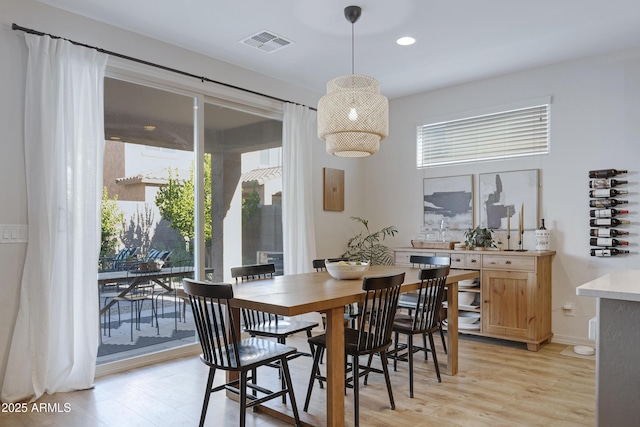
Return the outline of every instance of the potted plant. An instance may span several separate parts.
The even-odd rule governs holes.
[[[493,239],[493,230],[478,226],[476,227],[467,229],[464,233],[465,239],[465,243],[468,249],[475,249],[479,250],[491,248],[497,248],[497,245],[502,243]]]
[[[365,230],[348,240],[346,252],[341,255],[341,257],[354,261],[368,262],[372,265],[393,265],[393,255],[391,250],[386,246],[381,243],[387,237],[395,236],[398,231],[395,226],[389,226],[375,232],[371,232],[368,226],[368,220],[357,217],[350,217],[364,226]]]

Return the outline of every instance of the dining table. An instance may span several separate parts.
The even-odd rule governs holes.
[[[264,311],[283,316],[291,317],[313,312],[326,313],[326,394],[326,426],[344,426],[345,414],[345,393],[344,336],[345,332],[344,309],[346,305],[362,302],[366,292],[362,289],[362,279],[344,280],[335,279],[326,271],[284,275],[261,280],[245,282],[234,286],[234,296],[230,303],[236,328],[240,328],[240,309],[251,309]],[[442,373],[449,375],[456,375],[458,371],[458,281],[479,278],[479,272],[471,270],[451,269],[447,279],[447,354],[446,365],[440,368]],[[418,268],[395,266],[377,266],[373,265],[364,273],[365,277],[387,276],[405,273],[405,278],[400,292],[413,292],[419,287]],[[260,409],[279,419],[292,422],[294,418],[268,407],[264,407]],[[237,375],[227,373],[228,380],[236,379]]]

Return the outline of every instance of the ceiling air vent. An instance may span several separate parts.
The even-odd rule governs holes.
[[[244,44],[258,49],[265,52],[270,53],[290,45],[293,42],[268,31],[264,30],[252,35],[241,41]]]

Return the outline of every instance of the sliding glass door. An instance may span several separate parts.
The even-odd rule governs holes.
[[[190,309],[181,292],[181,279],[189,275],[215,281],[230,280],[230,268],[238,265],[271,262],[282,272],[282,123],[278,114],[257,112],[194,92],[179,90],[134,79],[106,78],[105,83],[105,140],[103,222],[103,248],[99,265],[102,342],[99,348],[98,365],[196,343],[196,336]],[[133,302],[138,291],[148,293]]]

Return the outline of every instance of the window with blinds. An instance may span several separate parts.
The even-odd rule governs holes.
[[[433,166],[453,164],[545,154],[549,154],[549,103],[529,107],[418,126],[417,131],[417,168],[423,168]]]

